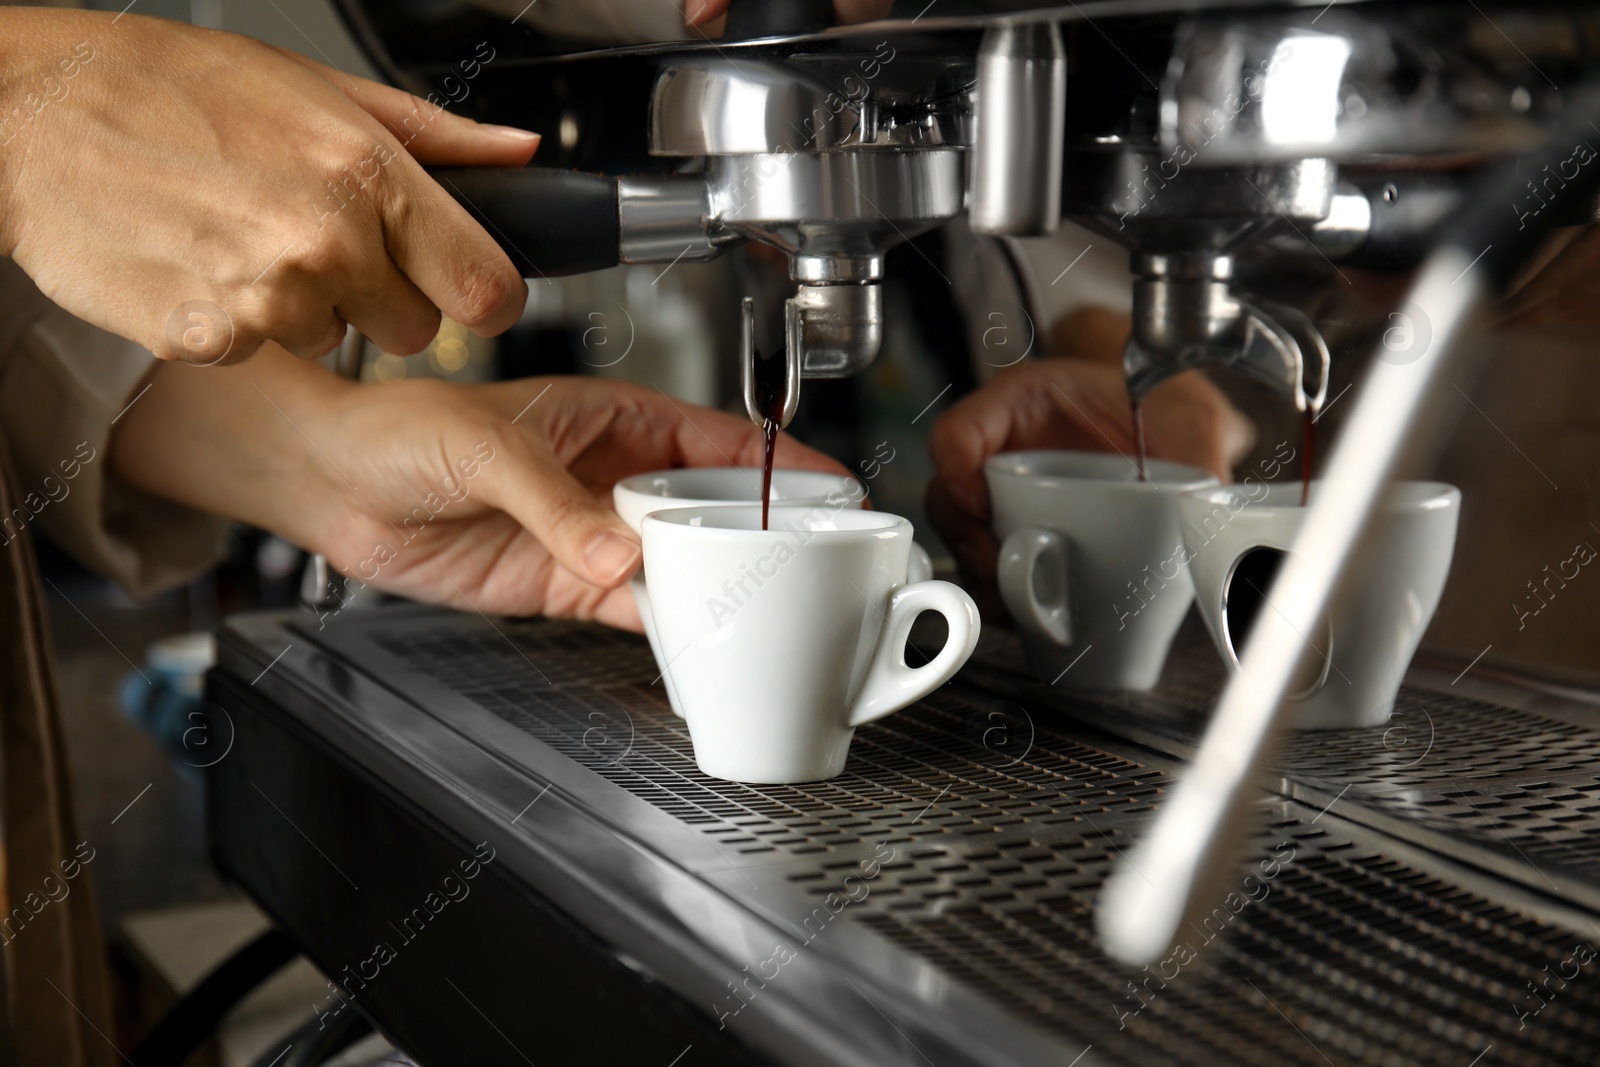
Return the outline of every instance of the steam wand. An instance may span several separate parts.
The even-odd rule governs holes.
[[[1476,351],[1461,339],[1477,302],[1505,289],[1549,232],[1541,225],[1513,231],[1502,206],[1527,174],[1559,163],[1600,108],[1600,79],[1573,89],[1562,128],[1534,155],[1510,160],[1475,191],[1418,274],[1407,297],[1432,328],[1431,344],[1404,366],[1375,359],[1355,398],[1342,436],[1329,460],[1320,497],[1313,503],[1267,598],[1278,610],[1262,613],[1221,697],[1190,768],[1169,795],[1151,827],[1107,879],[1095,915],[1100,941],[1110,956],[1133,967],[1156,963],[1219,901],[1237,873],[1236,863],[1252,826],[1267,759],[1284,723],[1292,678],[1310,648],[1304,637],[1328,608],[1337,610],[1339,594],[1362,563],[1358,550],[1389,485],[1400,470],[1428,456],[1438,440],[1431,418],[1451,383],[1474,367]],[[1583,204],[1600,189],[1600,168],[1581,172],[1564,194]]]

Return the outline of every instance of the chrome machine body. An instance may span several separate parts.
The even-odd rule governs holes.
[[[1156,960],[1229,865],[1303,640],[1337,591],[1384,483],[1427,444],[1423,417],[1459,357],[1454,342],[1476,300],[1504,284],[1549,226],[1593,220],[1595,179],[1563,153],[1540,157],[1556,131],[1596,115],[1588,81],[1599,67],[1600,20],[1592,8],[1373,3],[1222,6],[1111,0],[1056,6],[995,2],[897,4],[887,21],[829,29],[812,4],[735,4],[727,32],[715,42],[670,21],[634,35],[614,4],[585,23],[554,2],[516,11],[404,15],[345,0],[347,18],[389,76],[417,92],[444,92],[481,37],[495,49],[459,106],[477,117],[551,130],[540,163],[629,175],[614,183],[616,262],[709,258],[740,239],[763,241],[787,252],[796,289],[784,316],[788,357],[804,378],[852,375],[871,363],[881,342],[884,251],[964,212],[974,232],[999,238],[1047,234],[1068,216],[1126,245],[1136,279],[1126,369],[1133,397],[1186,368],[1228,365],[1272,386],[1300,411],[1315,411],[1327,393],[1329,355],[1316,324],[1296,309],[1240,291],[1235,266],[1245,254],[1321,258],[1336,269],[1420,270],[1409,300],[1431,321],[1432,343],[1405,366],[1375,363],[1326,470],[1327,486],[1276,588],[1285,611],[1260,623],[1183,785],[1108,896],[1100,927],[1107,949],[1127,960]],[[1496,167],[1521,154],[1521,175],[1496,177]],[[754,361],[753,324],[746,315],[743,359]],[[751,418],[763,417],[747,384]]]

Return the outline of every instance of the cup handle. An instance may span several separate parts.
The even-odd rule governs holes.
[[[1066,588],[1067,541],[1059,532],[1026,526],[1016,531],[1004,541],[998,560],[998,584],[1002,600],[1013,619],[1026,630],[1042,635],[1063,646],[1070,646],[1073,642],[1070,615],[1070,591]],[[1047,603],[1038,599],[1034,576],[1040,559],[1049,556],[1061,577],[1060,599]]]
[[[892,713],[928,695],[952,677],[966,662],[976,645],[980,628],[978,609],[970,596],[956,585],[942,581],[925,581],[902,587],[891,595],[885,623],[870,667],[850,711],[847,725],[856,727]],[[949,634],[943,648],[930,664],[914,668],[907,664],[905,651],[911,623],[925,610],[938,611],[946,620]]]

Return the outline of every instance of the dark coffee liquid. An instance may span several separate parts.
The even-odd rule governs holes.
[[[1307,506],[1309,490],[1312,479],[1316,439],[1316,412],[1308,409],[1304,418],[1304,450],[1302,462],[1302,482],[1301,507]]]
[[[1133,424],[1135,439],[1137,472],[1139,481],[1143,482],[1148,480],[1146,470],[1146,448],[1142,407],[1141,403],[1137,399],[1131,400]]]
[[[781,417],[781,404],[776,414],[770,412],[763,423],[764,445],[764,454],[761,491],[762,497],[762,531],[769,530],[769,518],[772,476],[779,421]]]
[[[785,373],[786,361],[781,355],[777,358],[761,358],[758,353],[755,365],[755,383],[757,404],[763,416],[764,447],[761,492],[762,516],[762,531],[768,530],[772,479],[776,444],[787,396],[787,387]]]

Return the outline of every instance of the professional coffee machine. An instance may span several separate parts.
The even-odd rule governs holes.
[[[536,169],[446,175],[445,185],[484,221],[530,278],[610,264],[710,259],[741,240],[762,241],[787,253],[796,293],[785,303],[786,425],[798,406],[801,379],[855,375],[872,363],[882,341],[884,252],[964,212],[974,233],[999,237],[1048,235],[1066,215],[1127,246],[1135,279],[1125,367],[1133,399],[1185,368],[1231,367],[1269,386],[1312,416],[1326,399],[1330,355],[1316,324],[1297,308],[1243,293],[1233,284],[1236,255],[1266,247],[1358,269],[1415,269],[1453,225],[1445,295],[1420,284],[1416,295],[1433,350],[1416,358],[1441,360],[1474,297],[1514,269],[1539,232],[1592,219],[1596,204],[1569,144],[1546,165],[1485,193],[1483,176],[1508,157],[1538,151],[1561,120],[1581,111],[1582,79],[1595,69],[1600,14],[1579,9],[1518,9],[1500,17],[1447,5],[1330,4],[1325,7],[1154,5],[931,4],[867,25],[835,29],[829,3],[735,3],[718,39],[653,18],[631,26],[627,4],[604,6],[605,17],[574,19],[570,8],[527,6],[508,27],[493,7],[439,23],[346,10],[395,81],[443,97],[473,71],[469,113],[559,133]],[[1385,431],[1341,452],[1328,477],[1351,494],[1325,503],[1326,515],[1365,515],[1430,393],[1421,367],[1396,391],[1372,384],[1363,411]],[[1292,575],[1319,608],[1359,532],[1359,520],[1314,549],[1324,573]],[[1259,748],[1278,693],[1270,683],[1251,695],[1252,712],[1218,742]],[[757,423],[755,323],[745,304],[740,362],[747,409]],[[1502,201],[1475,230],[1463,218],[1469,198]],[[1292,625],[1279,630],[1279,662],[1303,649]],[[605,168],[606,176],[543,168],[552,163]]]
[[[831,3],[734,0],[721,33],[686,28],[670,3],[378,3],[340,0],[348,25],[386,78],[468,115],[545,132],[535,168],[436,172],[530,279],[642,263],[710,260],[742,242],[762,242],[787,254],[793,290],[782,311],[788,423],[810,380],[859,374],[883,343],[885,253],[960,216],[979,239],[1045,236],[1067,217],[1127,247],[1133,278],[1133,330],[1123,361],[1132,398],[1190,367],[1228,367],[1267,386],[1295,410],[1312,416],[1328,399],[1330,357],[1320,324],[1294,305],[1243,290],[1238,263],[1273,257],[1410,278],[1403,311],[1416,343],[1373,362],[1353,395],[1310,516],[1270,595],[1282,609],[1257,621],[1242,666],[1192,736],[1164,752],[1191,758],[1136,839],[1103,831],[1111,874],[1096,914],[1099,940],[1011,958],[1004,928],[946,932],[968,955],[935,956],[945,972],[886,962],[908,994],[976,1022],[925,1019],[913,1033],[959,1061],[985,1015],[966,1001],[967,989],[1006,988],[1005,968],[1081,965],[1112,986],[1096,953],[1146,970],[1116,1020],[1166,1011],[1147,975],[1215,911],[1244,843],[1260,837],[1262,773],[1281,734],[1281,709],[1305,641],[1359,560],[1356,548],[1387,482],[1429,453],[1433,410],[1473,349],[1459,342],[1474,308],[1506,285],[1552,228],[1594,221],[1600,176],[1588,120],[1600,117],[1600,12],[1560,6],[1396,3],[1224,4],[1105,0],[1060,6],[1013,0],[896,3],[885,20],[835,28]],[[611,781],[693,823],[718,811],[662,769],[633,782],[591,747],[593,724],[561,743]],[[330,661],[447,655],[420,622],[411,638],[329,638]],[[759,871],[692,852],[727,893],[765,892]],[[756,321],[747,301],[740,327],[745,407],[757,422]],[[794,968],[794,985],[832,1004],[819,949]],[[721,798],[758,821],[798,798]],[[300,668],[359,695],[368,684],[312,659]],[[1014,712],[997,706],[982,745],[1020,730]],[[1321,803],[1325,792],[1283,772],[1281,795]],[[913,848],[921,814],[879,827]],[[760,1002],[740,978],[724,1005],[734,1015]],[[1273,809],[1281,826],[1334,825],[1326,808],[1315,819]],[[1105,787],[1139,806],[1137,773]],[[898,1032],[910,1015],[874,1003],[873,1010]],[[443,665],[430,678],[463,687],[477,683]],[[830,1045],[832,1062],[856,1061],[871,1051]],[[879,1025],[871,1012],[838,1008],[865,1031]],[[719,905],[700,901],[704,923],[731,922]],[[1421,804],[1432,782],[1384,801]],[[888,912],[875,930],[913,942]],[[1060,850],[1043,828],[1023,851]],[[1117,813],[1076,803],[1090,826]],[[770,1019],[755,1042],[769,1048],[782,1025]],[[1028,1039],[994,1062],[1027,1062]],[[1554,872],[1565,901],[1588,893]],[[662,874],[662,900],[686,890]],[[993,789],[962,777],[948,791]],[[714,853],[741,836],[731,820]],[[633,870],[620,852],[607,870]]]

